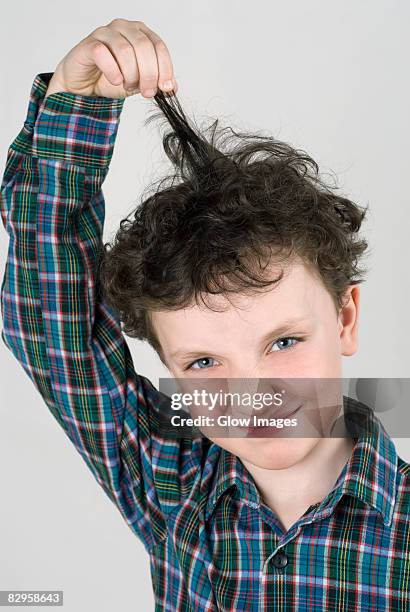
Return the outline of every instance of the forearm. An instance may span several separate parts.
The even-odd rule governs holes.
[[[81,345],[89,346],[94,317],[95,266],[101,245],[104,216],[104,201],[101,186],[107,172],[112,153],[123,100],[89,99],[67,93],[54,95],[43,104],[42,97],[47,87],[47,80],[38,75],[33,85],[27,117],[22,130],[10,147],[2,184],[1,197],[2,220],[10,237],[9,254],[2,293],[4,337],[20,356],[24,343],[18,340],[18,334],[31,336],[36,322],[35,336],[48,346],[67,340],[67,336],[75,336]],[[64,319],[67,325],[57,327],[49,322]]]

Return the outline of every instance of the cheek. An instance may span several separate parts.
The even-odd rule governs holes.
[[[318,378],[341,377],[341,351],[340,340],[331,332],[327,337],[321,334],[310,338],[285,354],[273,354],[269,361],[268,359],[261,375],[266,378],[272,377],[283,378]]]
[[[336,324],[324,326],[311,338],[302,346],[298,358],[297,366],[300,377],[316,377],[320,378],[339,377],[341,374],[341,345]]]

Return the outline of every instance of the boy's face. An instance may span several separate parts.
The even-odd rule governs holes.
[[[236,378],[240,379],[259,378],[340,378],[342,374],[341,356],[355,354],[357,347],[359,303],[359,286],[350,285],[346,295],[349,299],[338,314],[331,296],[317,275],[299,259],[293,259],[284,270],[285,274],[281,281],[268,291],[250,296],[235,295],[231,304],[221,295],[212,297],[212,303],[223,312],[216,312],[201,305],[175,311],[159,311],[151,313],[151,320],[161,346],[167,367],[175,378]],[[278,469],[289,467],[302,460],[319,443],[320,437],[300,438],[212,438],[217,444],[259,468]],[[274,278],[281,269],[271,265],[270,269]]]

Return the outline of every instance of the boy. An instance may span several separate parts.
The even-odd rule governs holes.
[[[26,122],[10,148],[1,191],[2,218],[11,240],[2,292],[3,339],[34,382],[49,407],[133,532],[142,540],[149,554],[157,610],[409,610],[409,465],[397,456],[393,442],[376,420],[370,434],[357,437],[244,438],[162,437],[155,424],[162,398],[146,377],[136,374],[122,331],[150,342],[174,377],[189,381],[200,371],[202,378],[340,378],[341,357],[357,350],[360,270],[357,263],[367,244],[356,236],[365,213],[353,203],[329,191],[319,182],[316,164],[306,155],[269,138],[251,137],[225,155],[193,131],[177,104],[163,94],[177,90],[167,45],[146,24],[119,19],[96,30],[73,48],[52,73],[40,73],[34,80]],[[164,147],[181,180],[161,188],[141,205],[132,220],[124,220],[113,244],[100,258],[104,203],[101,187],[109,166],[125,96],[140,91],[157,102],[174,131],[164,138]]]

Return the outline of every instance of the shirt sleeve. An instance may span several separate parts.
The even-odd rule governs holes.
[[[52,413],[82,456],[98,482],[119,509],[129,526],[149,550],[165,535],[163,508],[158,498],[153,463],[154,443],[157,457],[161,457],[161,441],[152,434],[152,414],[158,409],[161,399],[160,394],[146,378],[135,373],[130,352],[123,335],[120,322],[98,294],[96,278],[104,219],[104,199],[101,188],[110,163],[124,99],[81,96],[67,92],[57,92],[43,99],[52,73],[40,73],[34,79],[26,118],[23,127],[9,148],[0,197],[2,220],[9,237],[9,249],[1,292],[3,324],[2,338],[38,389]],[[177,491],[185,464],[180,455],[180,443],[167,445],[167,475],[174,474]],[[161,474],[161,460],[157,458],[157,474]]]

